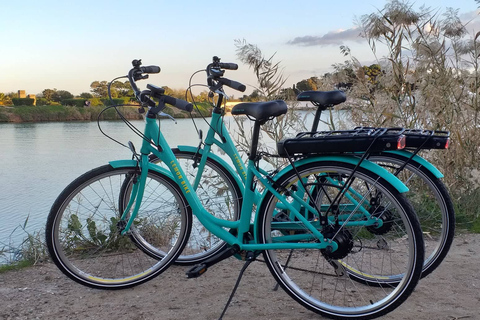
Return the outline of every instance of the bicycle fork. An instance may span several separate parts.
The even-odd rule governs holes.
[[[148,171],[148,156],[143,156],[140,158],[141,166],[137,165],[136,171],[133,173],[133,177],[130,178],[127,176],[124,182],[124,187],[129,187],[128,184],[133,183],[129,201],[126,207],[123,212],[120,220],[117,226],[119,230],[121,235],[127,234],[136,217],[141,205],[144,193]],[[124,193],[127,191],[127,188],[122,188],[119,192]],[[128,218],[128,214],[131,210],[134,203],[135,204],[134,208],[129,217]],[[126,195],[125,194],[120,194],[120,198]],[[139,168],[145,168],[142,170]]]

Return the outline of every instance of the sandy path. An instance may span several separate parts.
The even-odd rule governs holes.
[[[196,319],[218,319],[242,265],[241,261],[230,259],[213,267],[203,276],[197,279],[186,279],[184,275],[185,267],[173,267],[152,281],[134,288],[120,291],[103,291],[87,288],[72,281],[58,271],[54,265],[48,264],[0,274],[0,319]],[[456,239],[450,252],[443,264],[430,276],[422,280],[410,298],[396,310],[382,318],[391,320],[456,319],[480,319],[480,235],[459,235]],[[273,319],[278,320],[297,319],[323,319],[299,305],[281,290],[273,292],[274,282],[266,266],[256,261],[247,271],[234,299],[224,319]]]

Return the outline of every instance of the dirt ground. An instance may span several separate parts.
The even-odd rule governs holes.
[[[185,274],[186,267],[174,266],[155,279],[137,287],[119,291],[106,291],[91,289],[76,283],[65,276],[52,264],[45,264],[17,271],[12,271],[0,274],[0,319],[199,319],[218,319],[232,289],[243,263],[235,259],[229,259],[211,268],[202,277],[195,279],[186,279]],[[412,319],[416,320],[431,319],[480,319],[480,235],[458,235],[447,258],[434,273],[422,280],[408,300],[393,312],[383,317],[383,319],[399,320]],[[302,307],[281,290],[273,291],[274,281],[265,265],[260,262],[254,262],[247,270],[235,297],[224,319],[264,319],[287,320],[321,319],[323,318]]]

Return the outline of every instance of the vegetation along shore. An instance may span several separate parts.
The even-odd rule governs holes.
[[[120,117],[114,108],[111,108],[102,112],[106,106],[94,106],[82,107],[58,105],[45,105],[43,106],[9,106],[11,107],[0,106],[0,123],[42,122],[49,121],[96,121],[100,117],[101,120],[120,120]],[[142,119],[142,115],[138,111],[138,106],[134,105],[130,106],[124,106],[118,107],[118,111],[127,119],[131,120]],[[195,118],[201,115],[206,116],[210,115],[211,111],[211,107],[205,103],[198,103],[198,110],[194,110],[192,113]],[[165,112],[177,118],[184,118],[191,116],[187,113],[178,111],[173,108],[166,107]]]

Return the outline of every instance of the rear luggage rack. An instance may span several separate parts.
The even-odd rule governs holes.
[[[406,139],[406,148],[410,149],[411,148],[418,149],[416,148],[425,149],[448,149],[450,141],[450,131],[440,131],[426,130],[414,129],[410,129],[405,131]]]
[[[433,130],[413,129],[406,129],[403,133],[406,137],[406,144],[405,148],[410,150],[415,149],[448,149],[450,142],[450,132],[448,131]],[[353,130],[363,130],[376,129],[371,127],[358,127]]]
[[[342,153],[371,152],[378,152],[388,150],[397,150],[405,148],[405,141],[404,128],[369,128],[359,127],[352,130],[331,131],[309,132],[300,133],[294,138],[286,139],[277,143],[277,148],[279,156],[286,157],[300,154],[304,155],[309,154]]]

